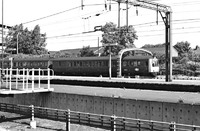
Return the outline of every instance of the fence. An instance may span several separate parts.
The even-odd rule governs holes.
[[[37,87],[35,87],[35,83],[33,82],[37,81],[38,82],[38,88],[41,88],[40,87],[40,81],[43,80],[47,80],[47,88],[50,89],[50,80],[52,79],[51,74],[54,75],[54,74],[53,70],[49,69],[15,69],[9,68],[11,69],[1,69],[0,67],[0,80],[1,78],[0,86],[1,88],[4,87],[7,89],[9,89],[11,91],[15,85],[15,89],[19,89],[20,86],[22,89],[23,90],[28,90],[29,88],[29,81],[31,81],[31,90],[34,90],[34,88],[37,88]],[[18,83],[20,82],[21,84]]]
[[[162,122],[158,121],[146,120],[130,118],[121,117],[105,115],[94,114],[90,113],[78,112],[67,110],[62,110],[47,108],[42,107],[38,107],[19,105],[12,104],[0,103],[0,111],[16,113],[18,114],[25,115],[31,118],[34,117],[47,119],[65,122],[66,124],[66,131],[70,131],[70,124],[72,123],[90,126],[92,127],[96,127],[113,131],[119,131],[117,130],[124,131],[131,131],[135,130],[140,131],[146,130],[144,131],[200,131],[200,126],[190,125],[180,124],[173,122]]]

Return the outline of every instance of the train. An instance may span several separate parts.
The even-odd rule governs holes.
[[[1,59],[0,62],[0,67],[7,68],[11,68],[11,65],[13,69],[19,68],[17,69],[28,68],[30,69],[35,68],[45,69],[49,68],[53,70],[54,71],[54,75],[75,76],[98,76],[107,77],[110,75],[109,72],[109,57],[79,57],[57,58],[51,58],[46,58],[15,58],[11,60],[9,59]],[[158,72],[159,72],[159,68],[158,59],[152,56],[145,55],[147,56],[128,56],[124,58],[121,62],[121,76],[128,77],[142,76],[146,76],[155,77]],[[111,74],[113,77],[117,77],[117,73],[119,69],[118,62],[118,58],[116,57],[111,57]]]

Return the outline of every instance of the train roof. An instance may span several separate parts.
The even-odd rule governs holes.
[[[109,59],[109,56],[105,56],[107,57],[74,57],[64,58],[60,58],[52,59],[56,61],[63,60],[105,60]],[[151,56],[129,56],[127,57],[123,58],[125,59],[149,59],[154,57]],[[113,59],[117,59],[117,56],[113,57],[111,58]]]
[[[43,58],[37,57],[39,58],[34,57],[30,58],[32,57],[28,58],[15,58],[12,60],[17,61],[46,61],[51,60],[55,61],[66,60],[108,60],[109,58],[109,56],[104,56],[106,57],[75,57],[59,58]],[[123,59],[148,59],[153,58],[152,56],[148,55],[144,56],[145,55],[140,56],[128,56]],[[113,56],[115,57],[112,57],[112,59],[117,59],[117,56]],[[6,61],[10,61],[8,57],[7,59],[3,59]],[[2,60],[2,59],[0,60],[1,62]]]

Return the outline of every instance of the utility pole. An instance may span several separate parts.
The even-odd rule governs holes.
[[[128,32],[128,0],[126,2],[126,20],[127,30]]]
[[[3,45],[3,35],[4,29],[3,31],[4,26],[3,25],[4,25],[3,20],[3,0],[2,0],[2,49],[1,53],[2,57],[2,70],[3,68],[3,62],[4,64],[3,59],[3,52],[4,54]]]
[[[120,1],[118,1],[118,27],[120,27]]]

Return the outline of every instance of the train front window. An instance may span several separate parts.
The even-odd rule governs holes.
[[[152,63],[152,65],[153,67],[158,66],[158,61],[157,60],[153,60]]]
[[[137,66],[137,61],[134,61],[134,66]]]

